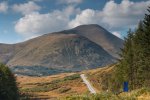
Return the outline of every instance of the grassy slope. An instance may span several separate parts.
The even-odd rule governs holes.
[[[27,93],[30,95],[32,95],[28,97],[37,98],[49,98],[47,99],[54,98],[61,98],[60,100],[64,99],[65,100],[97,100],[101,99],[106,100],[112,99],[110,100],[150,100],[150,89],[146,88],[144,88],[132,91],[128,93],[122,93],[118,95],[116,95],[110,91],[106,91],[109,90],[109,82],[108,82],[113,70],[114,66],[114,65],[106,67],[85,71],[78,73],[66,73],[55,75],[44,77],[28,77],[22,76],[24,77],[18,77],[17,79],[20,84],[19,84],[21,92],[23,93]],[[97,95],[93,95],[88,92],[87,88],[83,82],[82,81],[79,75],[81,74],[82,73],[86,74],[86,75],[93,86],[94,86],[98,93]]]
[[[83,95],[77,95],[66,97],[65,100],[101,100],[99,99],[106,100],[150,100],[150,89],[148,88],[144,88],[131,91],[127,93],[121,93],[117,95],[114,94],[115,92],[114,90],[114,93],[111,91],[110,91],[109,87],[110,85],[109,78],[111,78],[113,70],[115,65],[110,65],[112,66],[109,66],[102,68],[95,69],[91,70],[82,72],[85,73],[88,78],[88,79],[95,88],[97,90],[98,94],[94,95],[89,94]]]
[[[87,71],[85,73],[91,83],[92,85],[93,83],[93,85],[97,90],[98,92],[105,91],[109,88],[109,78],[111,77],[114,66],[112,65],[113,66],[102,67],[104,68],[99,68]]]
[[[45,99],[56,98],[60,97],[65,96],[76,94],[83,94],[89,91],[87,89],[86,87],[80,78],[79,74],[69,73],[65,73],[63,74],[55,75],[44,77],[29,77],[23,76],[17,77],[17,81],[18,80],[21,93],[26,94],[28,94],[30,98],[36,98]]]

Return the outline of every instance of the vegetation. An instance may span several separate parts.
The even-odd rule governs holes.
[[[64,77],[63,79],[59,79],[51,81],[52,82],[42,83],[36,83],[37,86],[33,87],[34,88],[29,88],[21,89],[22,92],[46,92],[58,89],[58,92],[62,92],[60,93],[66,92],[72,89],[69,87],[63,87],[63,85],[61,85],[67,83],[71,80],[79,79],[80,77],[80,75],[79,74],[75,74],[73,75]]]
[[[58,92],[61,93],[65,93],[70,90],[72,89],[69,87],[63,87],[59,89]]]
[[[95,95],[91,94],[79,95],[69,96],[64,98],[64,100],[102,100],[100,99],[105,100],[109,100],[109,99],[113,100],[117,100],[117,98],[114,94],[108,93],[103,93],[105,92],[98,94]]]
[[[63,79],[64,81],[69,80],[74,80],[80,78],[80,75],[78,74],[73,74],[75,75],[67,76]]]
[[[114,82],[116,83],[114,87],[116,86],[117,89],[119,89],[118,87],[122,88],[122,83],[125,81],[129,82],[130,91],[131,90],[136,89],[144,87],[150,87],[150,67],[150,8],[149,6],[148,11],[149,14],[145,14],[145,16],[144,20],[140,22],[137,29],[133,32],[130,31],[132,30],[129,30],[127,38],[125,38],[124,47],[122,50],[122,53],[120,54],[121,58],[118,65],[116,66],[115,71]]]
[[[18,76],[17,79],[18,83],[20,83],[19,86],[21,94],[21,100],[29,100],[25,98],[33,99],[37,99],[41,100],[50,99],[54,98],[54,100],[61,97],[65,97],[66,96],[86,93],[88,90],[86,86],[83,82],[81,78],[79,73],[73,74],[75,73],[60,73],[62,74],[47,76],[41,77],[23,76]],[[27,80],[29,81],[26,81]]]
[[[0,100],[18,100],[19,96],[19,94],[17,86],[16,80],[14,76],[9,69],[9,68],[2,64],[0,64]]]
[[[142,89],[139,91],[148,90],[149,90],[150,86],[150,43],[150,14],[148,14],[146,14],[144,20],[140,22],[136,30],[132,32],[131,30],[128,31],[128,35],[126,39],[125,37],[124,47],[120,55],[121,58],[117,64],[113,66],[112,64],[110,67],[99,70],[93,73],[88,73],[88,77],[93,86],[100,91],[110,91],[114,94],[122,94],[123,88],[123,82],[127,81],[129,84],[129,89],[130,91],[134,91],[140,89]],[[136,97],[137,96],[133,95],[129,97],[128,98]],[[148,12],[150,13],[150,9],[149,7]],[[137,95],[139,92],[136,93],[136,94]]]
[[[129,93],[122,93],[118,95],[113,94],[115,93],[109,92],[103,92],[96,94],[97,95],[92,94],[78,95],[68,96],[62,99],[59,100],[138,100],[136,99],[141,100],[145,100],[145,98],[147,98],[146,100],[148,100],[148,97],[145,96],[144,98],[143,95],[146,94],[150,95],[150,89],[146,88],[143,88],[136,90]]]
[[[150,14],[146,14],[144,20],[140,22],[137,29],[133,32],[129,29],[127,38],[125,38],[124,47],[121,54],[120,55],[121,59],[120,59],[118,64],[114,67],[110,67],[102,69],[101,70],[96,72],[92,72],[88,74],[88,77],[91,82],[93,86],[102,91],[95,95],[87,93],[87,94],[68,96],[60,99],[69,100],[109,100],[107,99],[116,100],[135,100],[139,98],[143,98],[140,96],[150,95],[150,63]],[[25,84],[28,85],[35,85],[37,86],[26,88],[22,88],[21,91],[22,92],[21,96],[21,100],[25,100],[31,98],[29,97],[34,97],[30,94],[32,93],[41,92],[47,92],[54,91],[61,94],[64,93],[64,95],[72,92],[77,94],[76,91],[72,91],[72,87],[75,83],[77,88],[78,87],[80,86],[82,81],[79,74],[73,74],[75,75],[67,76],[61,79],[57,79],[49,82],[37,83],[31,84],[33,83]],[[4,65],[0,63],[0,100],[18,100],[19,95],[15,78],[8,68]],[[122,93],[122,83],[126,81],[129,82],[129,86],[131,91],[128,93]],[[150,8],[149,6],[148,12],[150,13]],[[77,87],[77,84],[80,80],[80,83]],[[115,65],[110,65],[113,66]],[[105,91],[108,90],[107,92]]]
[[[86,75],[91,83],[99,92],[102,91],[106,91],[110,89],[109,87],[112,86],[110,85],[115,83],[111,82],[111,80],[110,80],[113,73],[113,70],[115,65],[110,65],[108,66],[107,66],[103,68],[96,69],[90,70],[91,71],[86,74]]]

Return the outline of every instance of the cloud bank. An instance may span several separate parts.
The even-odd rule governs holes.
[[[26,15],[20,19],[18,21],[15,26],[15,30],[20,34],[24,35],[26,37],[35,36],[39,36],[37,35],[53,32],[60,31],[68,28],[67,24],[68,24],[70,20],[69,19],[71,18],[69,18],[72,14],[73,13],[80,11],[78,10],[80,9],[75,9],[71,6],[70,6],[66,8],[61,11],[60,10],[56,10],[52,12],[45,14],[41,14],[37,12],[36,12],[29,14]]]
[[[119,4],[118,4],[114,1],[112,0],[107,2],[102,10],[87,9],[81,10],[78,8],[71,6],[66,7],[65,9],[59,10],[55,10],[51,12],[44,14],[40,14],[39,12],[29,13],[29,11],[35,11],[40,9],[40,7],[36,6],[35,8],[31,6],[31,10],[29,10],[25,11],[25,15],[16,22],[15,27],[16,32],[23,35],[24,36],[29,36],[27,37],[39,35],[46,33],[58,31],[75,27],[79,25],[86,24],[98,24],[102,26],[115,34],[116,36],[121,37],[121,35],[119,35],[118,31],[129,28],[134,27],[136,27],[135,26],[139,20],[143,18],[147,8],[150,3],[150,1],[134,2],[127,0],[121,0],[123,1]],[[68,4],[75,2],[76,3],[81,2],[81,0],[62,0],[59,2],[64,2]],[[31,5],[35,5],[33,2],[29,4]],[[21,12],[24,10],[20,10],[17,12]],[[23,6],[22,8],[27,8]],[[76,16],[72,18],[71,16]]]
[[[147,8],[150,3],[150,1],[141,2],[137,2],[135,3],[128,0],[124,0],[119,4],[118,4],[113,1],[111,1],[107,2],[105,6],[102,11],[101,11],[90,9],[83,10],[79,15],[77,15],[75,19],[71,20],[71,22],[69,24],[70,27],[73,27],[84,24],[88,24],[93,23],[101,25],[110,30],[120,30],[124,28],[127,28],[135,26],[140,19],[142,19],[145,13]]]
[[[42,8],[35,3],[36,2],[30,1],[29,2],[22,4],[16,4],[12,6],[12,9],[16,12],[20,13],[24,15],[26,15],[36,11],[38,11]]]

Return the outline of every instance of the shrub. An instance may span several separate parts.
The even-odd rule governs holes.
[[[67,76],[64,78],[64,81],[70,80],[74,80],[81,77],[80,76],[79,74],[73,74],[75,75]]]
[[[59,93],[64,93],[72,89],[68,87],[63,87],[59,89],[58,90]]]
[[[9,68],[2,64],[0,64],[0,100],[18,100],[19,96],[19,94],[17,86],[16,80],[14,76],[9,69]]]

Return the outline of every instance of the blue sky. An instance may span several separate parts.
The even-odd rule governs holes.
[[[63,30],[73,28],[79,25],[88,24],[98,24],[106,29],[115,35],[121,38],[122,38],[127,35],[126,34],[127,30],[130,28],[134,29],[136,26],[139,20],[143,19],[147,6],[150,5],[150,0],[0,0],[0,43],[8,43],[10,44],[24,41],[44,34]]]

